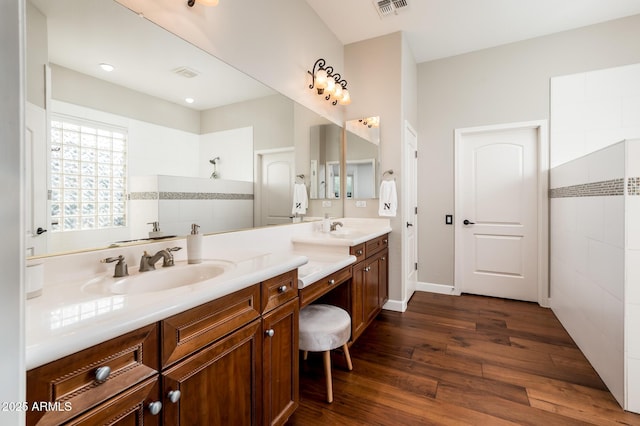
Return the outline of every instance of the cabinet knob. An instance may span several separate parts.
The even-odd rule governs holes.
[[[328,284],[332,285],[335,284],[335,279],[330,279],[329,281],[328,279]]]
[[[95,371],[95,377],[96,381],[101,382],[102,382],[106,381],[109,376],[111,372],[111,370],[109,366],[101,366],[103,367],[98,367]]]
[[[148,408],[149,412],[153,415],[158,415],[160,412],[162,408],[162,403],[159,401],[155,401],[148,404]]]
[[[381,260],[384,261],[386,260],[386,257],[381,257]]]
[[[388,240],[386,239],[384,239],[383,242],[383,244],[388,244]]]
[[[265,331],[265,335],[269,337],[273,337],[275,333],[276,332],[272,329],[269,329]]]
[[[363,250],[361,249],[360,249],[356,251],[356,256],[361,256],[363,254]]]
[[[365,272],[369,272],[371,268],[372,267],[368,266],[364,268],[364,270]]]
[[[167,397],[172,403],[176,403],[180,400],[181,396],[181,392],[178,390],[172,390],[168,392]]]
[[[283,293],[287,291],[287,286],[285,285],[283,285],[279,287],[278,290],[279,293]]]

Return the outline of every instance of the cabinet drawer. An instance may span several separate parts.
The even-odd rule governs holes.
[[[388,247],[388,234],[373,239],[365,243],[365,255],[368,257]]]
[[[168,318],[161,322],[162,343],[162,364],[163,368],[204,347],[218,339],[241,327],[260,316],[259,306],[260,302],[260,286],[257,284],[204,304]]]
[[[158,338],[157,324],[153,324],[36,368],[27,372],[27,398],[30,408],[34,402],[58,403],[62,409],[58,411],[31,411],[27,413],[27,425],[39,425],[59,424],[78,415],[131,386],[157,374],[159,363],[157,354]],[[110,370],[101,381],[96,377],[105,372]],[[70,411],[63,411],[67,407],[71,407]]]
[[[150,426],[159,425],[162,411],[152,415],[149,407],[151,403],[159,402],[159,383],[158,376],[131,388],[119,395],[111,399],[92,410],[66,424],[67,426],[121,425],[138,425]]]
[[[350,247],[350,254],[356,256],[356,263],[357,263],[365,259],[366,255],[365,254],[365,243]]]
[[[352,277],[351,266],[348,266],[322,279],[307,286],[299,291],[300,303],[301,308],[309,304],[323,295],[330,291],[350,278]]]
[[[267,312],[284,303],[296,297],[298,292],[297,269],[288,272],[267,280],[262,283],[262,313]]]

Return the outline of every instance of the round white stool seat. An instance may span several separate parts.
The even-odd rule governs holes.
[[[320,304],[313,304],[307,306],[300,311],[299,318],[299,348],[304,351],[321,352],[332,350],[343,346],[349,340],[351,332],[351,320],[349,314],[344,310],[336,306]]]

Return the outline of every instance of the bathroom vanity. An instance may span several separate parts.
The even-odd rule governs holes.
[[[285,423],[298,405],[298,316],[300,308],[310,303],[321,301],[343,306],[352,316],[352,343],[375,317],[388,297],[388,225],[384,225],[373,228],[347,229],[332,235],[316,232],[311,224],[290,225],[238,233],[206,236],[204,240],[205,266],[188,265],[177,255],[176,266],[137,274],[133,270],[129,278],[113,278],[113,266],[102,265],[98,280],[75,277],[45,287],[42,297],[27,302],[27,401],[44,409],[27,412],[27,425],[86,424],[241,424],[268,425]],[[135,292],[135,286],[114,286],[121,280],[147,284],[147,277],[155,278],[159,284],[171,273],[185,274],[189,271],[209,271],[225,262],[232,264],[204,281],[153,291]],[[117,250],[128,259],[139,252],[141,245],[47,260],[44,266],[53,271],[69,271],[68,264],[80,265],[85,274],[100,264],[93,259]],[[168,243],[160,242],[142,247],[151,253]],[[253,252],[262,243],[270,245],[270,253]],[[181,246],[183,239],[170,242]],[[288,241],[277,246],[284,236]],[[127,288],[124,294],[112,293]]]

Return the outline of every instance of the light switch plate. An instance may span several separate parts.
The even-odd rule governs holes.
[[[357,202],[356,200],[355,206],[361,208],[366,207],[367,204],[366,201],[362,200],[358,200]]]
[[[445,224],[448,225],[452,225],[453,223],[453,216],[451,215],[446,215],[445,218]]]
[[[326,200],[322,202],[322,207],[332,207],[332,202],[330,201],[326,201]]]

